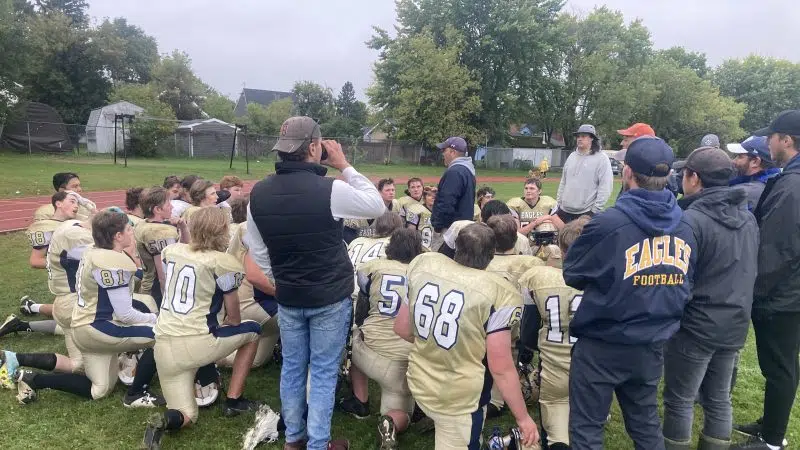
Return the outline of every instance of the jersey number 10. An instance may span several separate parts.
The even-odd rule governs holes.
[[[194,267],[186,265],[181,268],[176,275],[174,272],[175,262],[167,262],[165,275],[166,293],[164,300],[162,303],[162,309],[169,310],[170,304],[173,312],[185,315],[192,309],[195,303],[196,276]]]

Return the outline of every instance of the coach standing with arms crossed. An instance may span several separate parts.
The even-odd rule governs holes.
[[[343,218],[370,219],[380,216],[386,209],[380,194],[370,181],[349,165],[337,141],[322,141],[320,127],[312,118],[302,116],[289,118],[282,125],[279,139],[274,148],[280,159],[276,164],[276,173],[257,183],[251,193],[248,214],[248,242],[251,254],[262,270],[272,270],[275,280],[283,355],[280,385],[282,413],[286,426],[286,449],[348,449],[347,441],[330,441],[330,432],[338,370],[352,315],[353,269],[343,239]],[[324,177],[328,170],[319,163],[341,170],[344,181]],[[311,379],[310,397],[306,400],[306,383],[309,370]],[[307,424],[303,416],[308,408]]]
[[[474,215],[475,191],[476,185],[475,168],[471,159],[467,154],[467,143],[462,137],[450,137],[444,142],[436,146],[443,151],[444,162],[447,168],[440,180],[438,186],[438,190],[432,212],[431,223],[436,233],[444,233],[455,222],[461,220],[472,220]]]
[[[766,380],[763,417],[755,423],[737,426],[738,430],[754,436],[749,443],[731,446],[732,449],[775,450],[782,448],[800,376],[798,362],[800,347],[800,235],[800,160],[800,110],[782,112],[770,126],[756,132],[755,136],[768,136],[768,145],[773,162],[784,169],[782,173],[768,180],[755,212],[760,229],[760,245],[758,255],[758,269],[754,292],[752,318],[756,339],[756,348],[761,371]]]

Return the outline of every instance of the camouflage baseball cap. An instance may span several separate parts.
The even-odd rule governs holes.
[[[285,153],[293,153],[299,149],[303,144],[312,140],[321,138],[321,133],[319,124],[312,118],[305,116],[297,116],[288,118],[283,124],[280,129],[279,139],[273,148],[273,151],[277,151]]]

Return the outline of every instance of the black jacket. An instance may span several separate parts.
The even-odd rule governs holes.
[[[755,212],[760,228],[760,246],[758,254],[758,274],[755,285],[753,312],[753,316],[761,318],[775,313],[788,312],[800,312],[800,156],[795,156],[786,166],[781,174],[769,179]]]
[[[696,243],[697,261],[692,297],[685,308],[681,323],[681,329],[713,348],[736,349],[743,347],[748,332],[753,296],[753,287],[757,273],[758,229],[754,216],[747,208],[747,195],[744,189],[724,186],[704,189],[696,194],[682,198],[678,203],[685,209],[684,220],[692,229]]]
[[[475,169],[470,157],[460,157],[452,162],[439,181],[437,195],[432,212],[431,223],[435,231],[439,233],[449,228],[455,221],[464,220],[471,220],[474,216],[474,210],[476,185]]]
[[[250,212],[268,250],[276,283],[276,299],[279,304],[292,307],[319,307],[339,302],[350,296],[353,290],[353,269],[342,235],[343,223],[331,215],[331,196],[333,179],[325,177],[326,169],[319,165],[303,162],[281,162],[276,164],[276,173],[257,183],[252,190],[250,200]]]

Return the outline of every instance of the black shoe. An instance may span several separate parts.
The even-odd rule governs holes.
[[[246,399],[243,397],[236,399],[227,398],[223,404],[223,416],[228,417],[233,417],[245,413],[256,412],[263,404],[263,402],[255,401]]]
[[[487,419],[491,419],[499,417],[505,414],[508,410],[506,406],[498,407],[493,404],[489,403],[487,406],[487,416],[486,414]]]
[[[11,333],[26,332],[30,332],[32,331],[29,327],[27,322],[22,321],[14,315],[9,315],[0,327],[0,337],[4,336]]]
[[[759,436],[754,436],[744,443],[734,444],[730,446],[729,450],[771,450],[767,443]],[[779,449],[784,450],[786,446],[780,446]]]
[[[166,422],[163,415],[159,414],[154,414],[149,418],[140,448],[142,450],[160,450],[160,442],[166,430]]]
[[[344,399],[337,405],[340,410],[351,415],[357,419],[361,420],[366,418],[370,415],[368,403],[359,401],[355,396],[351,396],[351,397]]]
[[[744,434],[751,436],[759,436],[763,429],[763,417],[756,420],[756,422],[745,424],[740,425],[736,424],[733,425],[733,430],[737,431]]]

